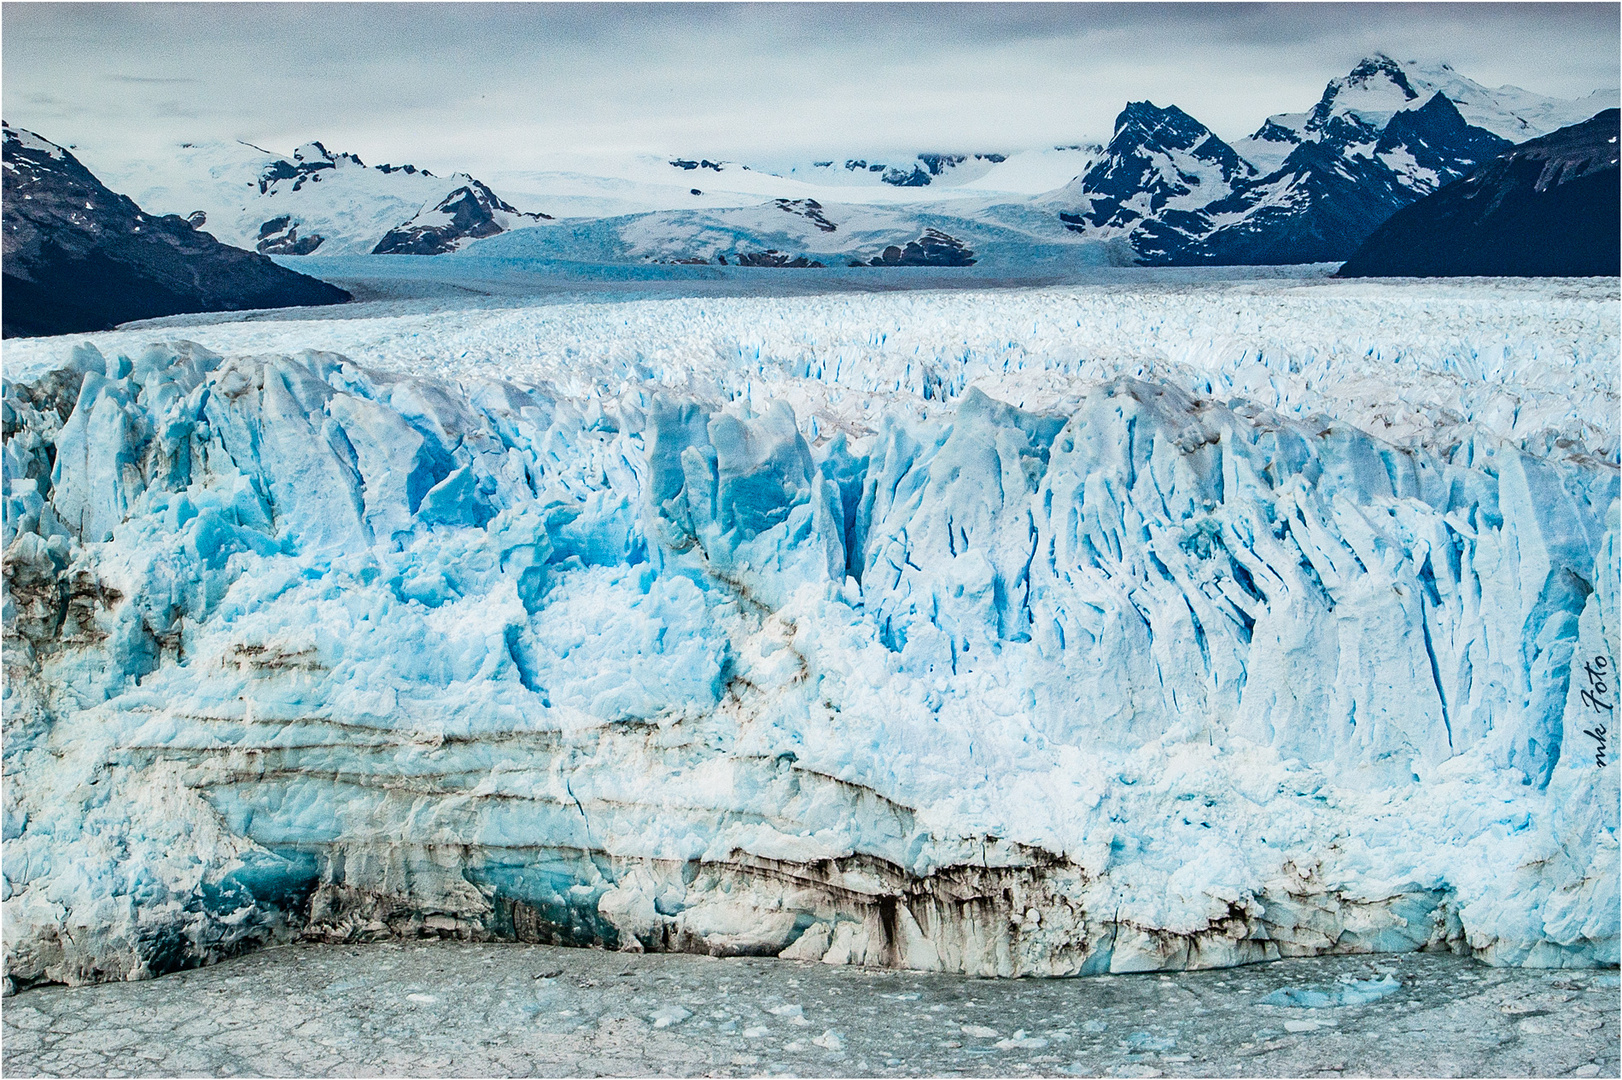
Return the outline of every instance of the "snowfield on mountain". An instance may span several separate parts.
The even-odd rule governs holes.
[[[349,255],[370,253],[421,218],[444,232],[445,223],[434,214],[465,198],[479,204],[478,222],[465,222],[458,239],[468,240],[538,224],[545,216],[517,212],[473,177],[461,173],[441,177],[409,165],[366,166],[358,157],[311,142],[284,156],[247,143],[215,140],[165,147],[150,157],[133,163],[87,151],[86,164],[110,187],[153,211],[187,217],[225,243],[271,255]],[[455,250],[457,244],[448,241],[441,250]]]
[[[1618,313],[1614,280],[1387,284],[1320,280],[1143,284],[1124,274],[1111,283],[1025,291],[354,306],[330,318],[197,319],[9,346],[5,391],[5,986],[145,977],[295,935],[342,942],[418,934],[764,955],[1004,976],[1206,967],[1312,953],[1450,949],[1501,965],[1610,966],[1618,962],[1618,770],[1613,738],[1618,640]]]

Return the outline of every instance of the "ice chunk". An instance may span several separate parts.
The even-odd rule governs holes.
[[[999,1049],[1007,1050],[1012,1049],[1022,1049],[1031,1050],[1045,1048],[1050,1040],[1042,1037],[1028,1035],[1025,1030],[1021,1029],[1016,1031],[1009,1038],[1003,1039],[994,1044]]]
[[[1365,1004],[1382,999],[1401,990],[1403,985],[1392,975],[1388,974],[1381,979],[1349,980],[1330,988],[1322,989],[1306,987],[1281,987],[1258,1000],[1257,1004],[1311,1008],[1326,1008]]]
[[[662,1007],[651,1014],[650,1018],[655,1028],[666,1028],[679,1024],[692,1016],[692,1012],[684,1007],[676,1004],[671,1004]]]

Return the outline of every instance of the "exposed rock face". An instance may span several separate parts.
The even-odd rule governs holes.
[[[286,214],[266,221],[261,227],[256,249],[263,254],[304,255],[313,253],[325,240],[320,234],[299,235],[299,224]]]
[[[351,298],[345,291],[282,267],[263,256],[227,246],[178,216],[157,217],[144,214],[133,201],[109,191],[67,151],[27,131],[4,127],[4,332],[6,336],[52,334],[105,329],[125,321],[180,313],[340,303]]]
[[[1619,252],[1619,204],[1622,200],[1618,153],[1619,111],[1612,108],[1587,121],[1522,144],[1479,167],[1475,172],[1396,213],[1367,239],[1339,271],[1341,276],[1450,276],[1473,275],[1558,276],[1617,275],[1622,268]]]
[[[782,252],[772,249],[761,252],[734,254],[730,260],[731,264],[740,266],[790,268],[822,268],[825,264],[800,255]],[[721,260],[724,264],[729,261],[723,256]]]
[[[801,216],[812,222],[821,232],[836,232],[838,226],[824,215],[822,204],[814,199],[776,199],[775,204],[786,212]]]
[[[851,265],[884,266],[969,266],[975,263],[974,252],[957,239],[934,228],[927,228],[919,239],[907,242],[904,246],[893,245],[886,247],[881,254],[862,263],[854,263]]]
[[[531,222],[552,219],[547,214],[524,214],[504,201],[481,182],[472,179],[468,184],[449,194],[431,209],[426,209],[411,220],[387,233],[373,250],[372,254],[399,254],[436,255],[454,251],[474,240],[495,235],[513,227],[514,219],[526,219]]]

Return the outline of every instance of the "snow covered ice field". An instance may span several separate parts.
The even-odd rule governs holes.
[[[1615,280],[1406,282],[1138,278],[1048,287],[762,297],[698,295],[386,300],[328,311],[178,318],[102,334],[6,344],[6,601],[4,922],[7,989],[156,975],[294,936],[345,943],[418,935],[760,956],[986,975],[1117,973],[1216,967],[1311,954],[1446,950],[1503,966],[1592,967],[1618,964],[1618,769],[1614,747],[1618,621],[1618,305]]]

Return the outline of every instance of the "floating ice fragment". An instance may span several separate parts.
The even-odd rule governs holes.
[[[829,1050],[835,1051],[843,1049],[843,1037],[832,1029],[828,1029],[818,1036],[812,1039],[812,1043]]]
[[[804,1018],[802,1005],[794,1004],[777,1007],[767,1010],[771,1014],[784,1019],[793,1026],[809,1026],[809,1021]]]
[[[1015,1031],[1011,1037],[999,1041],[995,1044],[997,1048],[1006,1050],[1011,1049],[1038,1049],[1045,1048],[1048,1044],[1048,1039],[1034,1036],[1028,1036],[1026,1030],[1020,1029]]]
[[[1284,987],[1273,991],[1256,1003],[1264,1005],[1310,1008],[1327,1008],[1370,1003],[1400,991],[1403,985],[1388,973],[1383,979],[1351,980],[1326,990],[1307,987]]]
[[[994,1038],[998,1036],[998,1032],[994,1029],[980,1025],[968,1024],[960,1026],[963,1033],[975,1038]]]
[[[651,1018],[655,1028],[664,1028],[676,1025],[686,1020],[692,1015],[691,1011],[679,1005],[671,1004],[663,1007],[652,1013]]]

